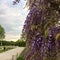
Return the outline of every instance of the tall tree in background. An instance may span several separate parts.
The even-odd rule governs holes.
[[[5,37],[5,32],[4,28],[0,25],[0,40],[3,40]]]
[[[60,0],[27,0],[27,5],[29,8],[30,12],[29,12],[27,17],[25,21],[25,23],[23,29],[23,33],[25,34],[26,40],[26,48],[27,50],[26,51],[25,60],[46,60],[44,59],[49,60],[58,60],[57,57],[56,44],[56,40],[55,36],[56,38],[56,33],[54,33],[58,31],[56,29],[58,25],[55,25],[59,23],[58,22],[60,19]],[[14,4],[20,1],[21,0],[17,0],[13,2],[15,3]],[[46,51],[46,55],[45,53]]]

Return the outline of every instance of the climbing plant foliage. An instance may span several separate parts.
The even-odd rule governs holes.
[[[26,40],[26,49],[25,60],[58,60],[58,50],[60,49],[59,45],[60,47],[60,28],[59,24],[60,18],[60,0],[27,0],[27,4],[26,2],[27,7],[29,7],[29,11],[30,10],[26,18],[23,29],[23,32],[25,36]],[[15,3],[19,2],[19,0],[17,0],[13,3]]]

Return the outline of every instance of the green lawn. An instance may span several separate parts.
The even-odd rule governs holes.
[[[0,53],[7,51],[14,48],[9,47],[7,48],[3,47],[4,48],[0,48]]]
[[[18,60],[24,60],[24,56],[26,49],[26,47],[17,59]]]

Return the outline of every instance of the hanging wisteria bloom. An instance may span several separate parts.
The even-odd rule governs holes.
[[[38,58],[34,58],[34,59],[39,60],[43,60],[44,50],[44,36],[40,36],[40,35],[41,34],[37,33],[32,42],[32,52],[35,57],[35,55],[36,53]]]
[[[47,56],[47,60],[56,60],[57,56],[56,53],[57,55],[56,46],[56,41],[53,35],[53,33],[51,29],[47,40],[47,47],[45,48],[47,48],[46,52]]]

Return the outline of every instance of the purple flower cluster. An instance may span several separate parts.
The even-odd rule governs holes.
[[[38,60],[43,60],[44,48],[44,36],[40,36],[40,33],[37,33],[32,42],[32,52],[34,52],[34,54],[38,52],[38,50],[40,54]]]
[[[25,22],[23,29],[23,33],[25,33],[26,37],[27,50],[28,49],[30,48],[30,51],[29,51],[26,59],[24,60],[43,60],[43,59],[45,56],[44,57],[44,53],[46,50],[46,55],[47,60],[56,60],[56,56],[57,52],[56,47],[56,42],[55,35],[59,33],[59,29],[55,26],[55,23],[58,21],[59,15],[56,15],[56,9],[55,11],[53,6],[52,8],[50,7],[54,4],[51,5],[51,3],[55,3],[55,0],[51,1],[53,0],[49,1],[51,0],[47,1],[49,0],[39,0],[39,3],[38,0],[36,1],[37,0],[33,0],[35,1],[31,3],[32,0],[30,0],[30,3],[34,5],[30,5],[31,8],[29,13],[28,14],[26,19]],[[45,37],[45,32],[48,32],[47,37]],[[58,44],[60,47],[60,41],[59,39]],[[46,5],[50,4],[49,7]],[[45,30],[49,29],[48,30],[48,31]],[[46,39],[47,41],[48,42],[45,41]],[[45,47],[45,51],[44,49]],[[54,26],[56,27],[53,27]]]
[[[51,29],[50,32],[50,33],[47,40],[46,51],[47,59],[50,58],[52,58],[49,60],[56,60],[56,55],[57,57],[56,53],[57,55],[56,46],[56,41],[54,37],[53,38],[53,33]]]

